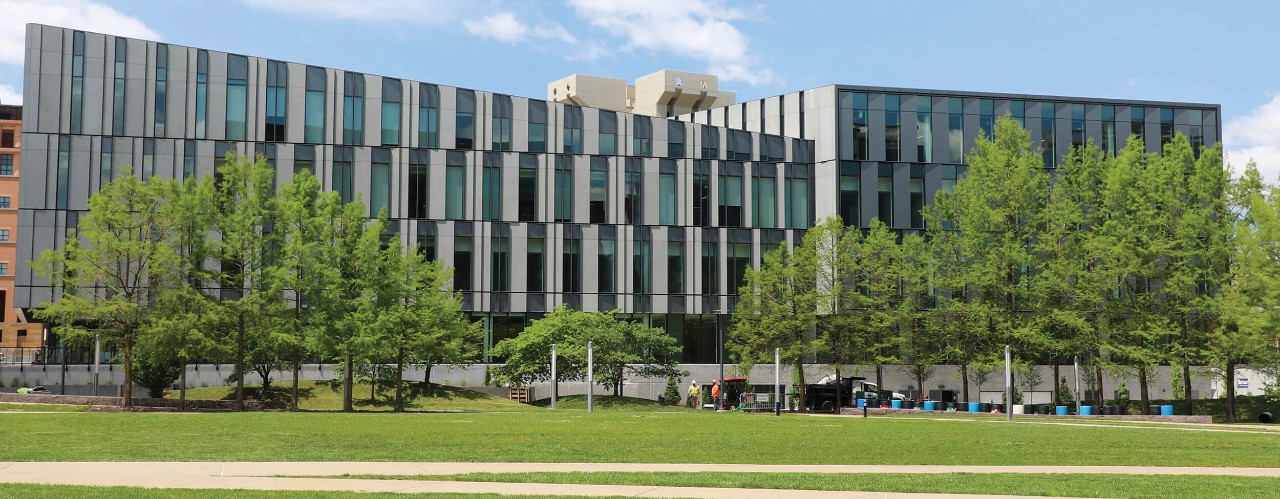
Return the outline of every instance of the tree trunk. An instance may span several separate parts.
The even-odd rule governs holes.
[[[370,402],[371,404],[376,402],[376,387],[378,383],[379,369],[375,366],[371,366],[371,389]]]
[[[187,377],[187,363],[185,357],[181,362],[180,388],[179,411],[186,411],[186,399]]]
[[[878,392],[877,393],[877,403],[881,403],[882,395],[884,391],[883,380],[883,365],[877,363],[876,368],[876,383]]]
[[[1097,405],[1101,406],[1105,404],[1103,371],[1101,365],[1095,366],[1096,370],[1097,381],[1095,397]]]
[[[1235,396],[1236,396],[1234,379],[1235,377],[1235,362],[1228,361],[1225,366],[1224,381],[1227,396],[1226,405],[1226,412],[1225,417],[1227,423],[1235,423]]]
[[[404,347],[399,347],[397,353],[397,375],[395,391],[395,412],[404,412],[402,396],[403,373],[404,353]]]
[[[290,412],[298,412],[298,392],[301,362],[295,362],[293,365],[293,372],[291,392],[291,399]]]
[[[235,371],[236,377],[236,389],[235,402],[234,406],[236,411],[244,411],[244,378],[245,340],[244,335],[245,331],[245,321],[244,312],[239,312],[238,317],[237,342],[236,363]]]
[[[1149,394],[1147,369],[1144,365],[1139,368],[1139,379],[1140,389],[1141,407],[1144,415],[1150,412],[1148,405],[1150,403]]]
[[[799,399],[798,402],[798,407],[801,412],[807,412],[807,388],[803,368],[803,358],[797,357],[793,365],[793,366],[796,371],[799,383],[797,389]]]
[[[965,401],[970,401],[969,390],[969,386],[968,363],[961,363],[960,367],[962,378],[962,390]],[[924,384],[920,384],[920,389],[923,393],[925,390]]]
[[[1191,370],[1189,365],[1183,365],[1183,394],[1185,401],[1185,411],[1186,415],[1190,415],[1194,414],[1194,403],[1191,394]]]
[[[125,410],[129,410],[133,408],[132,393],[133,374],[132,365],[132,326],[125,326],[124,345],[124,369],[123,367],[124,380],[123,385],[124,391],[122,398],[122,406]]]
[[[1061,385],[1059,380],[1060,376],[1060,366],[1056,355],[1053,360],[1054,405],[1062,405],[1062,399],[1060,391]]]
[[[353,362],[349,352],[344,358],[344,368],[343,412],[353,412]]]
[[[841,396],[842,392],[841,371],[839,365],[835,369],[836,379],[835,402],[835,412],[838,414],[842,405],[842,398]]]
[[[434,396],[434,390],[432,386],[430,381],[431,377],[431,372],[432,364],[424,364],[424,383],[426,390],[428,396]]]

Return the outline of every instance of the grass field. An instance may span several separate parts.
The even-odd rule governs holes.
[[[632,485],[683,487],[710,487],[882,492],[1023,495],[1074,497],[1153,498],[1204,498],[1208,489],[1217,497],[1269,497],[1280,488],[1280,478],[1262,477],[1090,474],[1026,474],[1004,473],[895,474],[749,473],[575,472],[567,473],[473,473],[458,475],[387,476],[367,475],[344,475],[343,478],[365,478],[533,483]]]
[[[506,412],[537,411],[534,407],[463,388],[435,384],[433,393],[427,394],[421,383],[405,383],[406,411],[458,411],[483,412],[502,411]],[[299,409],[314,411],[336,411],[342,408],[342,385],[312,381],[299,381]],[[371,397],[372,386],[368,384],[355,384],[353,388],[353,406],[360,411],[389,411],[393,408],[394,386],[379,386],[375,397]],[[246,398],[264,401],[271,408],[287,408],[290,395],[290,383],[286,381],[273,384],[264,396],[259,385],[246,385]],[[187,398],[191,400],[233,400],[235,396],[234,387],[208,387],[187,389]],[[166,398],[176,399],[180,396],[176,390],[166,394]]]
[[[890,417],[856,418],[751,415],[680,410],[668,411],[603,410],[592,415],[578,410],[539,411],[520,413],[408,414],[364,413],[229,413],[195,414],[133,413],[0,414],[0,427],[6,428],[6,460],[23,461],[454,461],[493,462],[658,462],[687,463],[1081,465],[1237,466],[1280,467],[1280,433],[1188,431],[1155,428],[1006,423],[995,421],[944,421]]]
[[[60,499],[68,497],[91,497],[109,499],[218,499],[230,497],[241,499],[311,498],[400,499],[408,496],[398,493],[368,493],[313,491],[269,491],[226,489],[155,489],[132,487],[102,487],[32,484],[8,484],[0,483],[0,497],[21,497],[25,499]],[[498,494],[459,494],[431,493],[412,496],[430,499],[495,499],[512,497]],[[555,496],[540,496],[518,496],[522,499],[551,499]]]

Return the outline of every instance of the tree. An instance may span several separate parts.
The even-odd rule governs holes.
[[[218,303],[230,320],[234,345],[235,406],[236,410],[243,410],[244,390],[244,377],[248,367],[246,363],[255,346],[260,346],[268,340],[269,331],[279,327],[280,295],[273,292],[271,264],[278,258],[279,234],[274,225],[279,214],[275,191],[275,172],[261,155],[255,160],[229,152],[225,161],[215,173],[215,205],[218,213],[213,222],[219,243],[217,248],[220,261],[221,296]],[[264,391],[269,382],[269,370],[263,380]]]
[[[366,216],[366,208],[359,201],[342,204],[326,204],[327,210],[321,211],[326,223],[321,239],[330,243],[322,249],[321,258],[324,264],[317,270],[323,274],[317,277],[325,282],[317,301],[317,307],[324,325],[317,340],[319,350],[341,360],[343,381],[343,411],[353,411],[352,393],[355,363],[371,350],[370,346],[376,342],[373,332],[358,312],[359,301],[367,289],[364,279],[372,275],[378,267],[382,237],[385,231],[385,221],[381,219],[370,222]]]
[[[905,300],[899,288],[899,279],[902,268],[902,254],[893,232],[879,219],[873,219],[867,233],[856,245],[850,242],[849,247],[856,247],[854,273],[851,280],[858,289],[856,297],[860,302],[854,315],[856,336],[861,347],[876,371],[876,384],[883,389],[883,365],[897,363],[900,359],[897,348],[899,335],[907,320],[904,314]]]
[[[855,316],[859,302],[857,291],[849,282],[854,270],[857,245],[860,241],[860,232],[846,229],[839,216],[825,219],[806,232],[801,246],[797,251],[796,258],[812,261],[801,266],[813,269],[815,275],[818,340],[816,344],[826,355],[830,363],[835,366],[837,381],[841,378],[841,367],[857,361],[856,326]],[[836,390],[835,407],[842,407],[842,390]]]
[[[480,323],[469,323],[462,311],[462,300],[451,288],[452,274],[444,270],[439,262],[429,261],[417,250],[405,252],[398,238],[393,238],[381,253],[377,269],[368,275],[365,282],[371,285],[364,293],[360,300],[357,313],[363,322],[374,328],[379,346],[391,350],[395,360],[395,411],[403,412],[403,378],[404,366],[416,352],[432,352],[434,345],[469,341],[479,337]]]
[[[1236,421],[1235,399],[1235,376],[1238,365],[1253,363],[1265,365],[1276,359],[1275,346],[1280,339],[1277,326],[1280,322],[1280,190],[1271,186],[1264,187],[1255,166],[1250,162],[1241,178],[1232,183],[1228,191],[1229,200],[1236,213],[1234,254],[1231,259],[1229,269],[1230,279],[1224,283],[1217,303],[1221,316],[1221,324],[1207,330],[1206,360],[1226,389],[1226,421]]]
[[[56,301],[42,303],[42,309],[36,312],[37,318],[58,324],[56,331],[62,338],[87,340],[99,335],[107,341],[118,345],[121,351],[125,390],[121,406],[127,409],[132,407],[134,350],[155,311],[155,293],[169,278],[175,255],[169,240],[175,228],[166,204],[164,182],[158,179],[143,181],[126,166],[120,176],[106,185],[88,200],[88,211],[80,220],[77,229],[67,238],[63,252],[45,250],[36,269],[63,293]]]
[[[803,369],[805,363],[814,353],[814,342],[809,332],[817,320],[817,297],[815,271],[812,260],[797,256],[783,246],[766,254],[759,269],[748,268],[745,273],[745,284],[739,291],[739,298],[728,337],[728,349],[737,361],[749,371],[749,366],[758,363],[766,363],[772,359],[775,349],[779,349],[782,360],[793,367],[799,398],[798,407],[805,408],[807,391]]]
[[[996,121],[993,140],[980,135],[967,160],[968,168],[965,176],[957,182],[951,194],[938,196],[929,219],[934,230],[955,231],[944,238],[946,253],[941,265],[957,274],[951,277],[951,303],[944,304],[955,320],[980,321],[962,329],[966,335],[974,335],[974,345],[1011,344],[1020,359],[1036,359],[1043,344],[1043,333],[1026,314],[1031,304],[1033,282],[1038,276],[1042,259],[1031,243],[1041,236],[1050,184],[1043,152],[1031,147],[1030,135],[1018,122],[1007,116]],[[962,370],[972,360],[962,358]],[[959,291],[962,299],[954,298]]]
[[[1110,213],[1094,241],[1094,252],[1100,255],[1113,288],[1112,299],[1106,302],[1107,324],[1113,329],[1105,342],[1107,349],[1121,355],[1124,368],[1138,377],[1142,408],[1149,404],[1149,377],[1168,358],[1164,346],[1175,335],[1176,326],[1167,312],[1167,304],[1159,289],[1160,283],[1167,281],[1172,260],[1170,256],[1176,248],[1175,220],[1170,204],[1176,196],[1165,191],[1177,188],[1167,184],[1180,184],[1182,167],[1155,155],[1148,156],[1141,140],[1135,137],[1123,149],[1105,178],[1103,189],[1105,207]]]
[[[516,337],[502,340],[490,350],[489,355],[505,358],[505,364],[492,369],[492,379],[502,383],[521,385],[545,381],[578,381],[586,379],[587,343],[592,342],[595,369],[593,382],[613,388],[618,395],[626,373],[644,377],[669,377],[687,374],[677,369],[675,359],[680,352],[675,339],[662,330],[634,322],[618,320],[612,312],[580,312],[561,305],[544,317],[535,321]],[[550,353],[552,344],[557,346],[557,380],[551,380]]]
[[[334,213],[340,202],[337,192],[322,192],[319,180],[306,169],[294,175],[293,183],[285,184],[280,198],[278,224],[282,244],[278,261],[272,267],[272,293],[282,296],[287,312],[281,327],[272,329],[270,342],[293,373],[290,395],[290,411],[297,411],[299,376],[302,363],[322,334],[325,324],[320,315],[321,294],[330,283],[331,272],[326,272],[325,247],[332,245],[332,241],[326,239],[326,215]]]
[[[897,305],[895,322],[898,326],[897,347],[899,359],[906,364],[901,369],[915,381],[918,388],[917,401],[923,400],[923,395],[927,393],[926,381],[933,376],[937,365],[944,360],[945,351],[941,345],[944,340],[937,322],[932,320],[928,310],[932,299],[929,285],[933,258],[924,239],[916,234],[907,234],[899,246],[894,270],[900,290],[900,301]],[[965,395],[968,401],[966,386]]]
[[[165,184],[166,207],[169,219],[175,221],[171,244],[175,258],[170,282],[157,292],[156,307],[149,329],[147,348],[173,353],[180,370],[179,391],[179,409],[185,409],[187,383],[186,378],[187,366],[192,361],[221,353],[222,346],[213,333],[221,327],[225,319],[219,315],[219,308],[205,288],[213,277],[204,264],[211,255],[212,245],[208,237],[214,213],[214,185],[210,178],[206,177],[198,180],[188,179],[180,183],[172,182]]]

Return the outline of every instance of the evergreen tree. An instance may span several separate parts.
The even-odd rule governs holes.
[[[131,408],[134,382],[135,348],[148,332],[148,326],[156,311],[156,293],[172,278],[171,270],[177,259],[170,242],[176,224],[167,205],[165,182],[157,178],[145,181],[125,166],[120,176],[105,185],[87,201],[88,212],[79,220],[78,229],[69,233],[62,251],[46,250],[35,267],[61,294],[56,301],[42,303],[36,318],[56,324],[55,331],[66,341],[89,340],[99,336],[120,349],[124,377],[122,407]]]
[[[815,351],[814,340],[810,332],[817,319],[817,301],[816,276],[812,258],[799,257],[783,246],[766,254],[759,269],[747,268],[745,275],[745,284],[739,291],[739,299],[729,334],[727,347],[736,360],[748,370],[750,365],[772,361],[775,349],[779,349],[783,362],[792,366],[797,386],[799,407],[805,408],[807,391],[803,368]]]
[[[275,195],[275,172],[262,156],[255,160],[229,152],[225,161],[214,174],[216,187],[214,228],[218,238],[217,254],[220,261],[219,281],[221,286],[221,296],[218,302],[228,320],[234,348],[235,408],[243,411],[244,378],[256,350],[260,364],[263,356],[273,355],[268,343],[270,331],[281,326],[282,304],[272,282],[272,265],[277,261],[280,241],[275,225],[278,214],[278,204]],[[264,392],[270,381],[268,370],[263,379]]]

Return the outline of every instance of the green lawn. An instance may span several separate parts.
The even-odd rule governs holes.
[[[692,410],[681,406],[662,405],[653,400],[640,398],[607,396],[598,395],[593,397],[593,407],[598,410],[660,411],[688,411]],[[568,409],[587,410],[587,400],[585,394],[560,397],[557,401],[557,409]],[[547,408],[550,404],[550,399],[544,399],[535,402],[531,405]]]
[[[1280,487],[1280,478],[1262,477],[1089,474],[950,473],[946,474],[875,473],[857,474],[791,473],[677,473],[645,472],[587,472],[541,473],[473,473],[457,475],[389,476],[365,475],[344,475],[343,478],[371,478],[417,480],[441,480],[526,483],[605,484],[686,487],[710,487],[918,493],[985,494],[1079,497],[1151,498],[1203,498],[1209,490],[1215,497],[1269,497]]]
[[[5,460],[26,461],[333,461],[616,462],[851,464],[1115,465],[1280,467],[1280,433],[1185,431],[1151,428],[1077,426],[891,418],[855,418],[758,415],[693,411],[601,411],[591,415],[576,409],[523,413],[413,414],[359,413],[238,413],[184,414],[144,413],[0,414],[0,426],[6,429]]]
[[[509,400],[458,387],[435,385],[432,394],[426,393],[421,383],[405,383],[406,411],[458,411],[481,412],[502,411],[506,412],[537,411],[534,407]],[[328,382],[299,381],[299,409],[314,411],[336,411],[342,409],[342,392],[341,385]],[[394,386],[379,386],[375,397],[371,397],[371,384],[355,384],[353,388],[353,404],[358,411],[389,411],[393,408]],[[284,380],[273,384],[264,397],[259,385],[246,385],[246,398],[265,401],[268,407],[280,409],[287,407],[290,395],[290,381]],[[193,400],[234,400],[234,387],[207,387],[187,389],[187,398]],[[166,394],[166,398],[176,399],[180,396],[176,390]]]
[[[34,484],[14,484],[0,483],[0,497],[21,497],[27,499],[60,499],[68,497],[91,497],[107,499],[211,499],[234,498],[240,499],[277,498],[318,498],[393,499],[410,497],[401,493],[370,493],[315,491],[272,491],[225,489],[157,489],[133,487],[102,487]],[[499,494],[467,494],[428,493],[411,496],[433,499],[496,499],[513,497]],[[517,496],[521,499],[553,499],[557,496],[529,496]]]
[[[0,411],[25,411],[48,412],[83,412],[88,410],[90,406],[78,405],[48,404],[30,403],[0,403]]]

